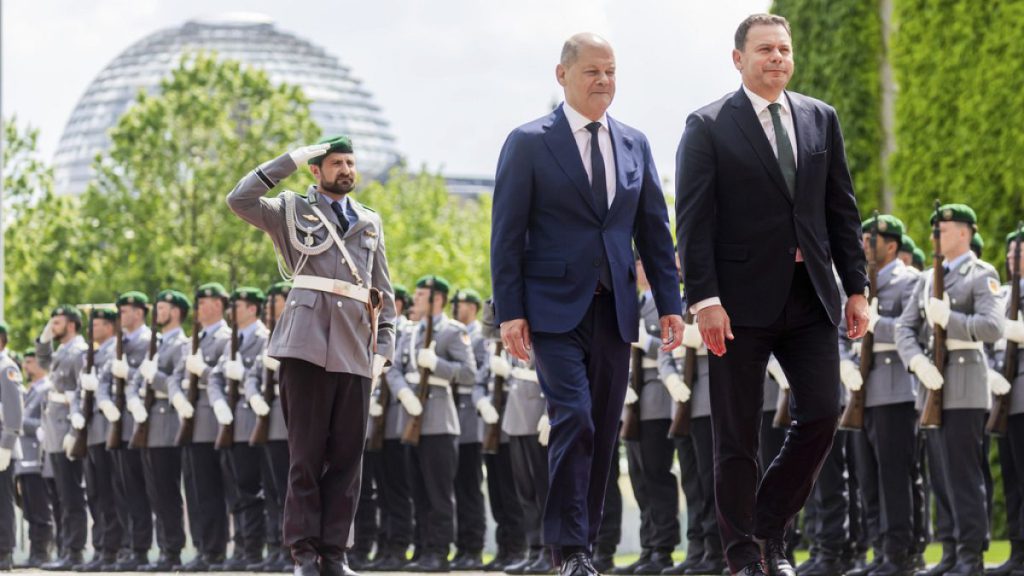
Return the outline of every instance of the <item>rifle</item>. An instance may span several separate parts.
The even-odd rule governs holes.
[[[622,421],[620,434],[621,440],[632,441],[638,441],[640,438],[640,416],[639,405],[641,392],[643,384],[643,371],[642,364],[644,351],[635,347],[631,347],[631,377],[629,385],[637,395],[637,402],[627,406],[622,416]]]
[[[865,392],[863,388],[852,392],[839,424],[839,428],[845,430],[862,430],[864,426]],[[878,273],[879,269],[877,258],[878,219],[879,215],[876,209],[870,233],[870,259],[868,265],[869,287],[868,297],[869,305],[878,295]],[[872,332],[866,332],[861,341],[859,364],[859,371],[863,381],[866,384],[874,362],[873,340],[874,336]]]
[[[264,445],[269,440],[270,414],[266,415],[259,416],[252,432],[249,442],[250,446]],[[263,383],[262,395],[268,407],[272,407],[276,392],[275,372],[265,367],[263,371],[262,385]],[[266,348],[269,349],[269,343],[276,326],[276,296],[269,297],[268,314],[269,333]]]
[[[932,297],[942,300],[944,293],[944,279],[943,256],[941,252],[940,220],[939,215],[940,202],[936,199],[934,223],[932,233],[934,247],[933,262],[933,274]],[[921,416],[920,423],[921,428],[941,428],[942,420],[943,394],[941,388],[937,390],[928,390]],[[933,327],[933,356],[934,364],[941,374],[944,370],[946,359],[946,331],[936,323]]]
[[[179,447],[193,443],[194,427],[195,413],[192,418],[181,418],[178,432],[175,439],[175,446]],[[187,393],[187,400],[194,408],[197,406],[199,398],[199,377],[189,372],[188,376],[189,380],[189,387]],[[202,329],[202,326],[197,317],[193,324],[191,347],[191,352],[194,356],[199,350],[199,334]]]
[[[422,406],[423,410],[420,415],[411,417],[408,422],[401,438],[401,444],[409,446],[418,446],[422,430],[422,419],[427,408],[429,381],[432,372],[426,368],[419,368],[419,382],[417,392],[417,396]],[[433,278],[427,280],[429,289],[428,308],[423,347],[428,349],[433,341],[434,325],[432,311],[436,291]],[[410,336],[415,342],[415,330]],[[415,362],[415,358],[410,358],[410,361]]]
[[[105,447],[109,450],[119,449],[122,445],[122,438],[126,399],[125,392],[126,379],[114,377],[112,380],[112,385],[114,398],[113,402],[122,416],[115,422],[111,422],[108,430],[108,434]],[[124,356],[124,347],[123,332],[121,326],[120,317],[116,324],[116,336],[115,359],[122,359]]]
[[[675,403],[675,410],[668,434],[668,438],[680,438],[690,435],[691,419],[691,408],[690,401],[683,403]],[[693,386],[697,376],[697,349],[686,349],[683,370],[683,380],[689,386]],[[693,314],[687,310],[683,321],[688,325],[693,325]]]
[[[224,449],[231,448],[233,444],[234,432],[234,422],[226,425],[221,425],[215,441],[215,449]],[[239,381],[225,377],[225,394],[227,398],[227,403],[233,415],[238,401],[239,388]],[[232,309],[230,314],[231,320],[231,339],[229,360],[234,361],[238,354],[239,345],[237,316]]]
[[[148,447],[149,419],[144,422],[136,422],[136,427],[130,440],[129,444],[129,448],[136,449]],[[149,344],[147,359],[152,361],[156,358],[157,350],[157,320],[156,305],[154,304],[151,309],[150,320],[150,326],[151,338]],[[142,380],[145,393],[143,401],[145,410],[149,415],[155,402],[155,391],[152,386]]]
[[[497,454],[500,448],[501,429],[503,412],[505,399],[504,394],[505,378],[495,375],[492,393],[492,403],[499,416],[498,421],[493,424],[488,424],[485,429],[482,447],[483,454]],[[495,346],[495,355],[500,355],[503,350],[503,342],[499,340]]]
[[[85,420],[85,425],[82,429],[77,431],[74,443],[70,455],[72,459],[81,459],[85,457],[87,453],[88,441],[88,433],[94,409],[95,398],[92,391],[83,391],[82,413]],[[86,372],[90,373],[94,370],[95,364],[95,348],[92,319],[92,306],[90,306],[87,313],[88,323],[87,336],[89,345],[86,354],[86,364],[85,368]]]
[[[1024,222],[1020,222],[1014,242],[1015,250],[1015,257],[1010,264],[1011,276],[1010,302],[1006,317],[1012,321],[1018,320],[1020,310],[1020,285],[1021,273],[1019,264],[1021,251],[1021,235],[1024,231]],[[993,406],[986,424],[986,432],[996,436],[1005,436],[1007,429],[1011,392],[1008,393],[994,398]],[[1012,386],[1018,371],[1018,343],[1007,339],[1004,355],[1003,375]]]
[[[372,425],[369,436],[367,440],[367,451],[378,452],[382,450],[385,438],[386,417],[389,404],[391,400],[390,389],[388,386],[383,374],[378,377],[377,385],[378,395],[377,402],[382,408],[381,415],[373,417]]]

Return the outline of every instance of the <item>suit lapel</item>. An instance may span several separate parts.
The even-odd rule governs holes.
[[[628,176],[629,168],[636,168],[633,159],[633,151],[634,143],[632,139],[624,135],[621,124],[607,116],[612,143],[616,173],[616,193],[608,212],[608,217],[624,203],[625,189]]]
[[[776,157],[761,124],[756,115],[749,99],[741,87],[731,98],[731,103],[734,109],[733,117],[739,127],[759,158],[772,179],[775,183],[778,191],[786,200],[792,203],[787,187]]]
[[[797,145],[797,162],[796,189],[794,195],[794,199],[799,196],[800,192],[805,188],[804,183],[810,171],[810,160],[811,152],[816,148],[813,144],[816,132],[812,129],[814,125],[811,112],[797,95],[786,92],[789,101],[794,123]]]
[[[596,215],[596,210],[590,188],[590,182],[585,170],[576,142],[564,113],[560,105],[552,114],[544,136],[544,142],[565,174],[570,179],[585,202]]]

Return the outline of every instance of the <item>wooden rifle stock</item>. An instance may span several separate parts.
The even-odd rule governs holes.
[[[126,379],[114,377],[112,380],[113,394],[113,403],[122,416],[115,422],[111,422],[108,429],[108,434],[105,447],[109,450],[119,449],[122,445],[123,424],[125,419],[125,406],[126,402],[125,391]],[[116,338],[115,359],[122,359],[124,356],[123,333],[119,316],[116,326]]]
[[[625,406],[625,410],[622,416],[622,421],[620,435],[621,439],[627,441],[636,441],[640,439],[640,411],[639,407],[641,391],[643,383],[642,363],[644,352],[636,347],[631,347],[631,376],[629,385],[637,395],[637,402]]]
[[[993,406],[986,424],[986,431],[995,436],[1005,436],[1007,428],[1012,387],[1018,371],[1018,358],[1019,344],[1014,341],[1007,339],[1004,354],[1003,376],[1011,385],[1011,391],[1006,394],[994,397]],[[1007,318],[1014,322],[1018,319],[1020,311],[1020,287],[1021,273],[1019,265],[1022,244],[1021,235],[1024,230],[1024,223],[1019,223],[1017,233],[1014,242],[1015,249],[1014,260],[1010,263],[1011,275],[1010,299],[1007,314]]]
[[[864,426],[865,392],[863,385],[866,385],[874,362],[874,336],[873,332],[866,332],[861,341],[859,369],[863,384],[860,390],[851,391],[849,400],[839,423],[839,428],[845,430],[862,430]],[[879,268],[877,260],[878,219],[879,215],[876,209],[870,233],[870,259],[868,263],[869,288],[868,299],[869,304],[878,297],[878,276]]]
[[[234,438],[234,421],[232,423],[220,426],[215,442],[215,450],[228,449],[233,446]],[[225,393],[227,404],[233,416],[238,401],[239,389],[239,381],[233,379],[227,378],[225,373]],[[231,335],[230,352],[229,361],[237,360],[239,345],[237,316],[232,309],[231,316]]]
[[[941,250],[941,243],[939,210],[940,202],[935,200],[935,214],[932,235],[934,244],[932,297],[942,300],[944,294],[944,279],[943,256]],[[922,412],[920,422],[921,428],[940,428],[942,423],[943,393],[941,388],[937,390],[928,390]],[[940,373],[944,372],[947,352],[946,345],[946,331],[936,323],[933,327],[933,358],[934,364]]]
[[[493,424],[486,425],[485,430],[482,447],[483,454],[497,454],[500,448],[501,429],[505,398],[504,397],[505,378],[495,374],[492,393],[492,403],[499,416],[498,421]],[[499,339],[495,346],[495,354],[500,356],[503,350],[503,343]]]
[[[269,438],[270,418],[270,413],[258,417],[249,441],[250,446],[257,446],[266,444]],[[265,402],[271,409],[276,395],[276,375],[274,371],[264,366],[262,384],[263,384],[262,395]],[[276,296],[271,296],[269,300],[268,313],[269,334],[267,340],[266,349],[269,349],[270,339],[276,327]]]
[[[175,445],[179,447],[191,444],[193,440],[194,430],[195,412],[191,418],[181,418],[178,432],[175,439]],[[187,401],[196,409],[199,397],[199,377],[190,372],[188,373],[189,383],[189,387],[187,393]],[[193,324],[191,347],[191,352],[194,356],[198,351],[200,342],[199,336],[202,326],[197,317]]]
[[[92,391],[83,391],[82,402],[82,413],[85,420],[85,426],[76,432],[75,440],[70,455],[72,459],[81,459],[86,457],[88,444],[88,433],[94,409],[95,399]],[[95,365],[95,347],[92,322],[92,309],[90,308],[87,315],[88,329],[87,327],[88,348],[86,354],[86,363],[85,370],[88,374],[93,372]]]
[[[419,380],[417,395],[423,410],[420,415],[410,417],[402,436],[401,443],[408,446],[418,446],[422,430],[422,420],[428,404],[430,370],[426,368],[419,368]],[[433,341],[434,331],[434,325],[432,313],[434,300],[436,291],[434,281],[430,278],[429,283],[428,310],[424,339],[423,348],[429,348]],[[415,330],[410,336],[415,341]],[[417,362],[416,358],[410,358],[410,362]]]
[[[668,433],[669,438],[681,438],[690,434],[691,422],[691,403],[688,401],[684,403],[676,402],[672,421]],[[695,385],[697,374],[697,349],[687,348],[685,352],[683,371],[683,380],[692,390]],[[687,325],[693,325],[692,313],[687,310],[684,321]],[[678,337],[682,337],[681,333]]]
[[[135,449],[144,448],[148,447],[149,419],[144,422],[136,422],[136,427],[130,440],[129,447]],[[154,304],[151,309],[150,320],[150,326],[151,338],[149,344],[147,359],[151,361],[155,360],[157,352],[158,334],[156,306],[154,298]],[[143,402],[147,415],[151,413],[155,400],[155,391],[151,385],[142,380],[145,391]]]

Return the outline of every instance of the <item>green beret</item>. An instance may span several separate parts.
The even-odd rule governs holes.
[[[66,304],[57,306],[51,313],[51,318],[57,316],[63,315],[69,319],[81,323],[83,319],[80,311],[75,306]]]
[[[975,225],[977,221],[976,215],[973,209],[964,204],[947,204],[939,207],[938,211],[932,215],[930,222],[934,225],[937,217],[942,221],[960,222]]]
[[[462,289],[457,291],[452,299],[453,303],[459,303],[461,302],[474,304],[478,306],[482,306],[482,298],[478,292],[472,289]]]
[[[292,287],[292,283],[287,281],[283,281],[272,284],[269,288],[266,293],[267,297],[271,297],[278,294],[283,295],[287,295],[290,291]]]
[[[163,301],[168,303],[173,306],[177,307],[187,314],[191,307],[191,303],[186,295],[180,291],[167,289],[160,292],[157,296],[157,302]]]
[[[889,237],[901,242],[904,235],[905,226],[901,220],[893,215],[885,214],[878,215],[877,229],[879,234],[884,236]],[[873,226],[876,218],[872,217],[862,222],[862,230],[865,234],[871,232]]]
[[[353,153],[353,149],[351,140],[348,136],[340,135],[323,137],[316,144],[330,144],[330,146],[324,155],[313,157],[308,160],[308,165],[320,165],[323,159],[328,155],[332,153]]]
[[[7,336],[8,334],[8,325],[4,322],[0,321],[0,334]]]
[[[984,241],[980,233],[976,231],[973,236],[970,243],[971,248],[976,249],[979,251],[983,250],[984,246]]]
[[[235,301],[240,300],[248,302],[252,304],[263,304],[266,300],[266,296],[260,288],[254,287],[238,287],[231,295],[231,301]]]
[[[919,248],[915,247],[913,254],[913,260],[912,258],[913,263],[917,264],[923,268],[925,261],[925,254],[923,250]]]
[[[428,275],[420,278],[416,283],[416,288],[429,288],[431,283],[433,284],[434,290],[443,294],[447,295],[451,286],[448,281],[442,277],[434,275]]]
[[[30,347],[22,354],[23,358],[36,357],[37,353],[34,347]]]
[[[916,244],[913,240],[909,235],[904,234],[901,239],[901,245],[899,251],[908,253],[912,254],[918,249]]]
[[[392,284],[393,293],[396,300],[408,301],[409,297],[408,289],[402,284]]]
[[[133,305],[138,307],[145,308],[149,305],[149,300],[147,295],[138,291],[129,291],[120,295],[116,301],[117,306]]]
[[[96,307],[91,310],[90,315],[91,319],[99,319],[114,322],[118,320],[119,312],[116,308],[106,307]]]
[[[222,284],[215,282],[201,284],[196,290],[195,297],[197,299],[205,297],[218,297],[224,299],[228,299],[230,296]]]

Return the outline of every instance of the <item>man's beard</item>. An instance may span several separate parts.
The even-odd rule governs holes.
[[[332,182],[323,181],[320,186],[322,190],[338,195],[345,195],[349,193],[354,189],[355,183],[354,178],[347,183],[342,180],[336,180]]]

